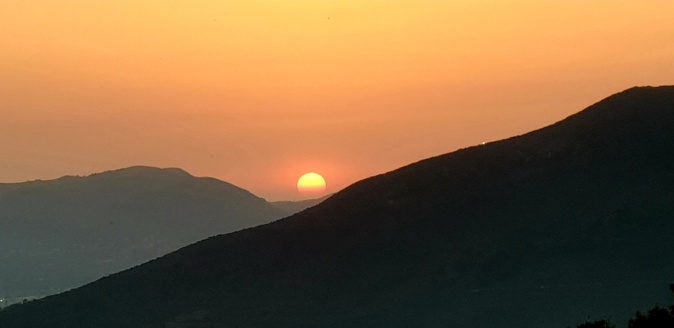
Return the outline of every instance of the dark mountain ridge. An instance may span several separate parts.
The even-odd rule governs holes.
[[[312,208],[273,223],[205,240],[145,264],[72,291],[0,312],[0,324],[4,327],[188,327],[192,326],[239,327],[459,327],[565,327],[590,317],[617,316],[650,306],[655,298],[666,302],[665,288],[674,276],[674,188],[674,87],[633,88],[608,98],[560,122],[528,134],[435,157],[354,184]]]
[[[50,293],[88,283],[105,275],[137,265],[212,235],[229,232],[269,222],[285,215],[264,200],[239,187],[211,178],[197,178],[180,169],[162,169],[139,166],[81,177],[67,176],[54,180],[7,184],[0,184],[0,259],[5,269],[0,272],[0,297],[20,297]]]

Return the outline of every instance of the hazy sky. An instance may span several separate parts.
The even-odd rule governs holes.
[[[523,133],[559,120],[611,94],[636,85],[674,84],[674,1],[509,0],[493,1],[386,1],[348,0],[279,1],[231,0],[1,0],[0,5],[0,182],[14,182],[86,174],[135,165],[183,168],[195,175],[215,177],[236,184],[270,200],[303,198],[294,187],[301,174],[314,171],[324,175],[331,193],[360,179],[460,148]]]

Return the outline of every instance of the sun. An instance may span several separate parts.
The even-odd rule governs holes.
[[[310,172],[305,174],[301,176],[297,182],[297,188],[299,192],[306,194],[318,194],[324,192],[326,188],[326,183],[324,178],[320,175],[314,172]]]

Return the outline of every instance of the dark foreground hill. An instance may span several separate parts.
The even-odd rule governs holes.
[[[666,288],[674,275],[674,87],[633,88],[608,98],[556,124],[522,136],[465,149],[426,160],[357,183],[312,208],[274,223],[204,240],[146,264],[103,279],[79,289],[0,312],[0,327],[261,327],[564,327],[597,317],[622,315],[668,301]]]
[[[0,297],[16,298],[49,294],[85,284],[104,276],[142,263],[213,235],[230,232],[265,223],[281,217],[285,214],[247,191],[227,183],[212,178],[196,178],[179,169],[162,169],[147,167],[133,167],[84,177],[69,176],[54,180],[0,185],[0,288]]]

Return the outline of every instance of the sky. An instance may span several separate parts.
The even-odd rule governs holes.
[[[477,144],[518,135],[554,123],[610,95],[636,85],[674,85],[674,1],[574,0],[447,1],[289,0],[1,0],[0,5],[0,183],[53,179],[65,175],[84,175],[136,165],[183,168],[194,175],[214,177],[240,186],[267,200],[292,200],[311,198],[296,191],[297,178],[308,171],[322,174],[328,184],[325,193],[335,192],[359,180],[427,158]]]

